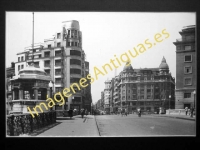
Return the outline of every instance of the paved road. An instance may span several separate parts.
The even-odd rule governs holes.
[[[45,131],[41,131],[43,132],[37,135],[39,137],[60,137],[99,137],[99,134],[95,119],[95,117],[91,115],[87,115],[89,116],[85,116],[82,120],[81,116],[78,116],[74,117],[71,119],[64,117],[66,118],[60,118],[56,121],[57,123],[57,125]],[[35,136],[33,133],[32,136]]]
[[[173,118],[165,116],[166,117],[162,117],[158,115],[143,115],[140,119],[136,114],[131,114],[122,118],[121,115],[101,115],[95,116],[89,115],[82,119],[81,116],[76,116],[72,119],[66,118],[58,118],[57,123],[54,125],[33,133],[32,132],[31,136],[48,137],[87,137],[128,137],[133,137],[144,136],[142,137],[153,136],[195,136],[195,126],[196,122],[193,120],[189,120]]]
[[[195,121],[179,119],[175,118],[162,117],[149,115],[143,115],[140,119],[137,115],[131,114],[130,115],[123,117],[115,115],[104,115],[96,116],[96,120],[98,125],[99,133],[100,131],[100,136],[131,136],[135,137],[142,136],[190,136],[195,136]]]

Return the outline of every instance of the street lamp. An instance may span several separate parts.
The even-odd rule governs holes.
[[[72,109],[74,109],[74,96],[72,96]]]
[[[195,97],[196,91],[195,90],[193,91],[194,97],[194,110],[195,108]]]
[[[169,95],[169,115],[170,113],[170,103],[171,95]]]
[[[51,81],[49,82],[50,94],[51,99],[52,97],[52,89],[53,85]],[[52,111],[52,106],[51,109]]]

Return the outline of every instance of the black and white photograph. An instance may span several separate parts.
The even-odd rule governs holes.
[[[6,137],[24,137],[28,138],[37,137],[148,137],[163,137],[196,136],[196,101],[197,87],[196,26],[196,12],[97,12],[66,11],[61,12],[51,11],[5,11],[5,70],[6,120]]]

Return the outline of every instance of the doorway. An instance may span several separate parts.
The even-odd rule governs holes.
[[[190,108],[191,104],[184,104],[184,108],[183,108],[184,110],[186,106],[187,107]]]

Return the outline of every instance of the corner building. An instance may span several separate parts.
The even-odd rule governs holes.
[[[195,107],[195,95],[194,91],[196,91],[196,52],[195,31],[196,25],[191,25],[193,26],[189,26],[183,27],[183,28],[181,32],[179,32],[182,38],[178,39],[174,42],[173,43],[176,47],[176,80],[177,78],[176,85],[176,97],[175,108],[178,109],[183,109],[186,107],[190,108],[191,107]]]
[[[114,102],[114,111],[116,111],[120,108],[127,108],[129,112],[136,111],[136,109],[140,107],[142,111],[148,111],[146,110],[153,112],[157,111],[159,108],[172,109],[175,107],[174,100],[175,102],[175,80],[176,79],[172,78],[170,71],[169,73],[169,68],[164,57],[163,58],[159,67],[157,68],[153,68],[133,69],[130,63],[129,67],[125,65],[122,72],[117,76],[115,77],[114,84],[114,92],[113,96]]]
[[[60,31],[55,33],[53,38],[44,39],[44,43],[35,43],[33,49],[32,46],[25,48],[25,51],[17,54],[18,58],[18,62],[15,63],[15,74],[17,75],[20,70],[27,67],[27,63],[29,66],[33,59],[34,62],[34,66],[38,67],[45,70],[45,72],[51,76],[53,83],[53,94],[58,92],[62,92],[64,88],[69,88],[72,83],[79,83],[80,78],[85,78],[89,73],[89,62],[86,61],[86,56],[84,51],[82,48],[82,32],[80,31],[79,22],[75,20],[67,21],[62,22],[62,26]],[[56,105],[54,109],[57,110],[67,110],[70,108],[79,110],[83,107],[91,111],[91,87],[88,83],[88,87],[79,89],[73,86],[76,92],[75,95],[72,91],[72,96],[68,98],[65,97],[66,104],[62,106]],[[37,92],[40,93],[40,91]]]

